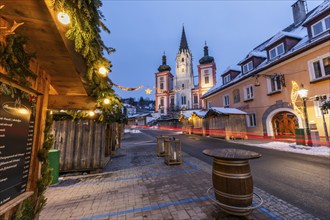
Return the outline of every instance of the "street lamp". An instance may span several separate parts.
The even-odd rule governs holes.
[[[306,103],[308,92],[308,90],[303,87],[303,83],[301,86],[302,87],[298,92],[298,93],[300,97],[303,101],[304,109],[305,122],[307,138],[307,144],[308,146],[312,146],[311,135],[309,127],[308,118]]]

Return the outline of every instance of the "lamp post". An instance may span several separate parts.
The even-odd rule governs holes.
[[[308,117],[306,103],[308,92],[308,90],[303,87],[303,85],[300,86],[302,87],[298,92],[298,93],[300,97],[301,99],[302,97],[304,108],[305,124],[306,128],[307,140],[307,144],[308,146],[312,146],[311,135],[309,127]]]

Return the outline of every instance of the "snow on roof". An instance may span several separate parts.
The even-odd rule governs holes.
[[[252,51],[242,60],[237,64],[239,65],[248,59],[254,56],[257,57],[267,58],[267,56],[266,51],[260,51],[254,50]]]
[[[303,26],[305,24],[320,14],[329,9],[330,9],[330,0],[326,0],[318,6],[310,16],[309,14],[309,17],[303,22]]]
[[[223,75],[229,71],[231,70],[236,71],[241,71],[241,68],[237,65],[232,65],[230,66],[229,66],[225,69],[221,75]]]
[[[192,112],[199,117],[204,118],[207,113],[207,111],[200,110]]]
[[[185,118],[189,118],[192,114],[194,111],[195,110],[188,110],[186,111],[181,111],[181,115],[185,117]]]
[[[218,113],[223,114],[248,114],[245,112],[235,108],[231,108],[217,107],[213,107],[208,111],[212,110]]]
[[[145,117],[150,115],[150,113],[146,113],[142,114],[139,114],[129,115],[128,118],[143,117]]]
[[[279,32],[271,38],[271,40],[264,46],[267,47],[281,39],[285,37],[291,37],[299,39],[302,39],[307,33],[308,32],[304,33],[301,33],[297,32],[299,33],[289,32],[281,31]]]

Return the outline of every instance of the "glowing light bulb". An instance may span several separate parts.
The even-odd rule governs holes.
[[[57,16],[58,20],[63,24],[66,25],[70,23],[70,19],[69,15],[64,12],[59,12]]]
[[[106,100],[105,98],[103,102],[105,103],[103,104],[109,104],[110,102],[110,100],[106,98]]]
[[[94,111],[90,111],[89,114],[90,117],[92,117],[96,114],[95,113]]]
[[[23,108],[19,108],[18,111],[19,114],[25,115],[29,114],[29,111],[27,109]]]
[[[98,71],[99,71],[100,75],[105,76],[107,75],[108,71],[105,67],[100,67]]]

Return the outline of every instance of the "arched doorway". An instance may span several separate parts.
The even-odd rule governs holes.
[[[281,138],[285,137],[286,138],[294,138],[295,136],[295,129],[299,127],[298,118],[293,113],[285,111],[286,112],[279,112],[273,116],[272,120],[272,124],[274,135],[277,138],[281,137]]]

